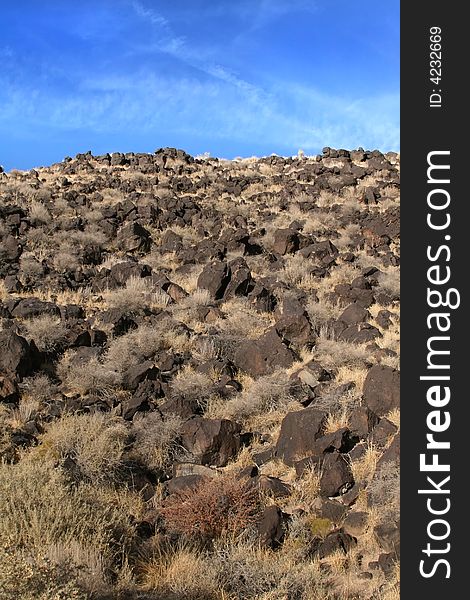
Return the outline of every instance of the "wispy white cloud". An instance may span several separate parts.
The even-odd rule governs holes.
[[[160,132],[184,134],[199,138],[209,147],[211,140],[223,140],[267,148],[267,152],[292,153],[300,148],[313,153],[325,145],[340,147],[364,146],[398,150],[399,134],[396,118],[398,95],[371,95],[365,99],[347,94],[335,95],[310,86],[271,80],[263,87],[248,80],[224,62],[224,55],[215,60],[209,48],[189,42],[168,18],[139,0],[126,3],[132,17],[150,25],[138,43],[127,39],[119,47],[119,52],[129,51],[151,58],[171,57],[190,69],[160,71],[152,65],[153,60],[142,60],[139,68],[132,70],[109,61],[103,66],[89,65],[86,70],[71,70],[56,64],[49,66],[57,81],[67,81],[67,87],[43,85],[35,78],[8,76],[7,72],[0,73],[0,126],[4,131],[12,128],[32,130],[39,124],[53,131],[80,130],[112,135],[140,134],[155,138],[157,146]],[[251,6],[259,24],[280,17],[289,10],[315,10],[315,3],[306,1],[257,0],[252,2],[241,2],[242,8],[230,6],[231,10],[244,10]]]
[[[153,9],[149,9],[144,7],[144,5],[137,1],[133,1],[132,6],[134,10],[138,16],[145,19],[149,21],[154,25],[157,25],[164,28],[168,28],[168,20],[162,15]]]
[[[26,128],[40,122],[45,127],[67,131],[78,129],[89,130],[101,133],[132,132],[158,136],[161,131],[188,134],[207,140],[227,140],[264,145],[274,151],[290,153],[302,148],[306,151],[316,151],[324,145],[351,147],[361,145],[389,149],[398,148],[399,132],[393,118],[393,107],[398,99],[391,97],[380,97],[350,100],[327,95],[309,88],[280,90],[260,96],[257,91],[243,85],[234,85],[230,75],[221,74],[217,79],[162,77],[143,70],[130,75],[114,75],[83,78],[78,93],[60,97],[41,91],[10,87],[0,112],[0,122],[7,120],[13,123],[23,122]]]

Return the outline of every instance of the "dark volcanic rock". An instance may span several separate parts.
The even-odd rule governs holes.
[[[400,374],[397,370],[387,366],[379,365],[374,365],[369,371],[364,383],[363,396],[365,404],[369,408],[376,414],[381,417],[385,415],[392,410],[399,407],[400,403]]]
[[[34,345],[34,342],[28,343],[26,339],[9,330],[0,331],[0,346],[1,350],[0,357],[0,372],[13,375],[22,378],[32,373],[37,366],[38,360],[38,352]]]
[[[145,380],[154,380],[158,378],[159,374],[159,370],[152,361],[146,361],[145,362],[129,368],[123,375],[123,385],[124,389],[134,391],[138,388],[139,384]]]
[[[303,345],[314,342],[315,337],[307,312],[298,300],[292,297],[285,297],[281,306],[277,311],[276,329],[281,336],[289,342]]]
[[[139,224],[134,222],[125,225],[117,232],[116,243],[123,250],[129,252],[139,251],[140,252],[146,252],[150,249],[151,241],[150,233],[143,227]]]
[[[246,296],[253,289],[254,285],[250,271],[246,262],[243,258],[238,258],[227,264],[230,275],[230,281],[227,286],[224,293],[224,300],[228,299],[235,296]]]
[[[367,527],[368,519],[368,513],[363,511],[358,511],[349,513],[343,523],[342,529],[346,533],[356,538],[364,533]]]
[[[222,298],[229,283],[231,275],[230,269],[226,263],[218,261],[214,261],[205,266],[199,277],[197,283],[197,288],[207,289],[212,297],[215,299],[220,299]]]
[[[265,475],[261,475],[256,478],[259,490],[272,496],[275,498],[285,497],[290,495],[291,491],[291,487],[287,484],[283,482],[279,479],[275,477],[269,477]]]
[[[0,402],[9,403],[16,403],[19,399],[19,391],[17,383],[15,379],[11,377],[0,375]]]
[[[372,443],[379,448],[385,447],[390,437],[392,437],[398,430],[397,426],[388,419],[384,417],[379,422],[374,428],[370,434],[368,439]]]
[[[277,443],[277,455],[287,464],[291,466],[297,461],[309,456],[315,449],[316,440],[321,436],[326,421],[327,413],[313,408],[307,408],[303,410],[288,413],[282,422],[281,429]]]
[[[379,330],[368,323],[355,323],[357,324],[350,325],[340,333],[339,338],[344,341],[355,344],[363,344],[372,341],[377,338],[382,337]]]
[[[314,543],[313,547],[315,555],[322,559],[332,554],[339,552],[346,554],[350,550],[356,545],[356,539],[352,536],[346,533],[340,532],[335,532],[330,534],[322,541]]]
[[[225,466],[230,459],[235,457],[240,448],[240,438],[241,426],[237,423],[224,419],[214,419],[196,418],[185,423],[182,429],[181,436],[183,446],[193,455],[197,462],[206,465]]]
[[[234,357],[234,362],[237,367],[243,371],[255,377],[273,372],[277,367],[286,368],[290,366],[295,359],[295,354],[283,342],[276,329],[271,329],[257,340],[248,340],[241,343]]]
[[[381,469],[384,464],[389,463],[394,463],[398,464],[400,459],[400,435],[401,434],[397,433],[389,447],[385,451],[382,456],[379,460],[377,464],[377,472]]]
[[[23,319],[36,317],[47,314],[60,317],[60,310],[58,306],[53,303],[41,301],[37,298],[25,298],[20,300],[12,310],[11,312],[12,316]]]
[[[379,421],[379,417],[375,413],[365,406],[362,406],[352,409],[349,420],[349,426],[352,433],[363,439],[367,438],[369,434]]]
[[[283,255],[296,252],[299,247],[299,238],[298,234],[295,230],[287,228],[289,229],[278,229],[274,232],[274,236],[273,251],[278,254]]]
[[[286,519],[283,513],[279,507],[274,505],[266,507],[258,524],[258,533],[261,545],[273,549],[280,546],[284,538],[286,530]]]
[[[399,522],[393,522],[389,521],[378,525],[374,528],[374,534],[379,544],[386,552],[390,552],[394,554],[397,559],[400,555],[400,531]]]
[[[328,497],[332,497],[343,494],[354,485],[354,480],[351,469],[346,459],[338,452],[333,452],[325,455],[321,469],[320,492],[322,496]]]
[[[367,321],[370,317],[370,313],[365,308],[360,305],[356,303],[352,303],[345,309],[338,319],[339,320],[344,322],[349,325],[351,325]]]

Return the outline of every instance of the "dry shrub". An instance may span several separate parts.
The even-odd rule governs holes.
[[[217,573],[212,560],[207,554],[201,552],[187,544],[180,544],[173,548],[164,547],[157,545],[150,557],[146,557],[138,566],[139,578],[144,590],[159,593],[158,598],[176,597],[182,600],[223,600],[223,596],[219,592],[217,584]]]
[[[223,413],[223,417],[232,418],[243,422],[257,415],[264,415],[277,411],[286,412],[295,400],[293,393],[293,385],[286,371],[281,369],[270,375],[262,376],[255,380],[248,377],[243,377],[243,392],[231,399],[223,403],[219,408]]]
[[[82,484],[77,486],[68,486],[63,470],[53,467],[51,462],[32,453],[15,465],[0,463],[0,546],[6,546],[13,538],[18,545],[26,550],[38,552],[59,543],[68,544],[77,543],[84,547],[91,547],[102,553],[103,558],[111,563],[116,558],[114,554],[119,544],[121,552],[127,552],[133,543],[135,532],[128,519],[128,507],[101,495],[98,488]]]
[[[298,285],[305,277],[309,275],[309,269],[314,265],[300,254],[295,254],[290,256],[285,257],[285,265],[281,271],[280,276],[281,279],[291,285]]]
[[[400,352],[400,326],[399,321],[394,319],[394,321],[388,329],[383,332],[383,336],[378,341],[378,345],[382,348],[389,349],[399,354]]]
[[[171,383],[170,395],[174,397],[183,397],[187,400],[195,400],[200,408],[204,410],[213,391],[213,382],[210,375],[215,379],[219,378],[215,370],[210,374],[196,372],[190,365],[185,365],[177,374]]]
[[[392,268],[388,270],[379,274],[377,280],[378,278],[379,287],[383,290],[390,294],[394,298],[400,298],[400,272],[398,268]]]
[[[28,252],[24,252],[20,258],[20,277],[41,278],[44,274],[44,268],[42,264],[36,259],[32,253]]]
[[[332,433],[337,431],[342,428],[349,426],[349,412],[345,407],[344,409],[330,413],[327,417],[325,427],[325,434]]]
[[[306,308],[312,327],[318,332],[322,326],[324,326],[327,321],[338,318],[343,309],[337,305],[333,305],[333,304],[324,299],[318,300],[320,301],[312,300],[308,301]],[[301,282],[300,287],[307,284]]]
[[[171,348],[174,351],[178,351],[177,345],[183,343],[178,336],[183,336],[185,343],[189,336],[182,330],[178,330],[174,321],[169,318],[165,318],[152,325],[142,325],[126,334],[117,338],[112,341],[106,354],[103,363],[113,368],[120,373],[132,366],[139,364],[144,361],[152,359],[159,350]]]
[[[400,474],[399,465],[394,462],[390,461],[384,463],[379,470],[375,474],[367,489],[370,504],[382,507],[382,511],[380,515],[383,522],[390,520],[394,520],[398,517],[400,506]]]
[[[354,479],[357,483],[368,483],[372,478],[376,470],[377,464],[380,457],[380,452],[376,447],[369,443],[364,454],[364,455],[351,463],[351,467]]]
[[[152,288],[152,282],[147,278],[142,278],[131,276],[126,283],[125,287],[119,288],[114,290],[110,290],[104,293],[104,297],[107,305],[113,308],[119,308],[123,310],[132,311],[151,306],[160,307],[166,307],[170,301],[170,297],[166,293],[161,290],[155,291]]]
[[[72,459],[77,466],[81,479],[99,484],[108,481],[114,481],[118,475],[122,462],[122,457],[129,435],[127,427],[122,420],[99,413],[92,414],[72,415],[65,416],[51,423],[41,439],[43,452],[57,460]]]
[[[305,510],[312,511],[320,490],[320,474],[317,468],[312,466],[306,469],[305,469],[300,479],[294,482],[293,491],[290,500],[294,506],[296,505],[300,506]]]
[[[400,429],[400,408],[396,408],[392,410],[386,415],[389,420],[399,429]]]
[[[124,372],[131,367],[140,364],[146,360],[151,360],[159,350],[170,348],[174,351],[184,351],[188,343],[188,334],[182,331],[178,331],[175,327],[175,322],[169,319],[164,319],[153,325],[144,325],[112,340],[105,355],[99,358],[94,357],[84,364],[74,362],[74,351],[67,351],[57,366],[57,373],[66,388],[71,391],[85,394],[108,395],[121,385]]]
[[[227,317],[225,319],[218,321],[217,325],[221,332],[221,336],[255,339],[259,338],[273,323],[272,315],[258,312],[250,306],[249,301],[245,298],[238,297],[228,300],[222,304],[221,309]]]
[[[65,246],[61,246],[54,254],[53,258],[52,263],[56,271],[63,273],[69,271],[73,271],[79,267],[80,263],[79,257],[77,255],[72,249],[70,249]]]
[[[353,247],[353,249],[356,247],[357,243],[356,241],[361,232],[361,229],[359,225],[355,223],[349,223],[343,229],[339,231],[340,237],[334,241],[335,246],[340,250],[345,250]]]
[[[35,375],[24,379],[22,383],[22,399],[31,399],[41,404],[51,399],[58,389],[55,385],[45,373],[39,373]]]
[[[317,352],[316,357],[326,368],[334,368],[347,365],[351,367],[360,368],[366,364],[369,358],[369,353],[364,345],[352,343],[335,339],[335,335],[330,331],[328,327],[321,327],[316,347]]]
[[[152,469],[158,469],[167,467],[174,457],[179,447],[178,440],[179,431],[182,423],[182,419],[176,415],[172,415],[163,420],[161,416],[157,413],[138,413],[134,416],[133,423],[133,432],[135,437],[135,441],[133,447],[134,453],[137,454],[146,465]]]
[[[84,364],[73,361],[75,351],[68,350],[64,355],[57,365],[56,371],[59,378],[62,382],[62,386],[64,390],[74,393],[78,393],[83,396],[90,394],[101,395],[109,393],[118,386],[120,379],[120,375],[116,368],[111,364],[104,364],[94,357]]]
[[[44,204],[36,200],[33,200],[30,205],[29,212],[29,219],[33,225],[39,225],[48,224],[51,220],[51,216],[48,210]]]
[[[209,305],[213,302],[209,291],[205,289],[197,288],[189,295],[183,299],[179,302],[179,306],[182,310],[193,311],[199,307]]]
[[[200,288],[197,288],[197,281],[202,269],[200,265],[194,265],[188,270],[181,273],[177,271],[171,274],[171,280],[175,283],[179,285],[189,293],[195,292]],[[146,259],[147,262],[147,256]]]
[[[26,423],[34,420],[39,416],[41,405],[39,401],[35,399],[26,396],[21,398],[17,407],[12,411],[10,423],[13,427],[21,428]]]
[[[0,590],[2,600],[60,600],[87,600],[88,596],[77,584],[78,570],[73,565],[57,564],[48,559],[40,554],[28,553],[12,544],[7,547],[0,547]]]
[[[257,490],[246,482],[236,479],[233,475],[227,474],[203,482],[193,489],[187,489],[169,496],[160,511],[169,530],[191,537],[200,537],[204,539],[212,539],[225,535],[232,538],[241,533],[256,521],[260,510],[259,496]]]
[[[199,362],[203,362],[208,361],[219,358],[217,346],[214,340],[210,338],[205,338],[203,337],[196,341],[196,343],[192,349],[192,356]]]
[[[339,384],[343,384],[351,382],[355,383],[355,390],[360,394],[362,393],[364,382],[368,373],[368,369],[363,366],[340,365],[336,370],[335,379],[335,383]]]
[[[328,600],[332,598],[323,584],[324,578],[321,573],[317,562],[306,560],[297,560],[294,553],[281,550],[277,552],[260,548],[258,544],[249,541],[235,544],[224,543],[217,546],[213,560],[219,575],[219,580],[224,590],[236,598],[242,598],[248,600],[283,600],[287,599],[318,600]]]
[[[32,338],[40,351],[50,353],[58,350],[65,344],[67,337],[67,329],[65,325],[59,318],[45,314],[23,322],[25,328],[27,333],[27,337]]]

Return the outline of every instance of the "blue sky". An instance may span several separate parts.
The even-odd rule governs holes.
[[[60,161],[65,156],[90,150],[95,154],[117,151],[152,152],[161,146],[176,146],[194,154],[209,152],[212,156],[293,155],[301,147],[308,155],[320,152],[323,146],[393,150],[399,149],[399,0],[229,0],[47,0],[7,0],[1,3],[0,42],[0,164],[7,168],[30,168]]]

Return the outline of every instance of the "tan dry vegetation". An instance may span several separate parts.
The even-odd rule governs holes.
[[[392,466],[376,471],[383,450],[368,444],[364,455],[352,462],[353,477],[362,488],[352,511],[365,510],[368,515],[365,531],[347,554],[336,552],[320,560],[312,551],[312,543],[336,530],[336,525],[320,516],[320,471],[308,468],[301,477],[277,457],[259,466],[261,475],[275,477],[290,486],[291,494],[280,498],[265,492],[252,497],[239,479],[241,470],[253,466],[253,455],[275,446],[285,415],[308,404],[307,388],[294,385],[291,375],[313,360],[330,371],[334,379],[315,388],[313,406],[328,413],[324,431],[333,433],[348,424],[352,409],[361,405],[366,370],[376,362],[398,367],[399,358],[336,339],[328,322],[337,320],[347,303],[332,294],[337,284],[349,284],[367,268],[375,266],[383,272],[373,290],[392,295],[391,305],[372,304],[370,323],[380,329],[379,348],[399,353],[399,276],[389,259],[399,256],[399,238],[392,239],[387,249],[375,248],[363,233],[363,218],[395,213],[400,201],[397,184],[383,186],[377,203],[368,204],[358,201],[365,188],[393,180],[387,169],[367,176],[337,193],[317,185],[317,176],[309,169],[317,157],[300,156],[286,164],[253,158],[218,162],[208,159],[183,165],[182,177],[196,185],[204,178],[204,187],[178,192],[180,160],[166,155],[166,167],[144,172],[130,166],[111,166],[92,157],[38,170],[40,179],[31,181],[27,172],[0,176],[0,190],[24,209],[31,224],[26,234],[14,232],[24,247],[18,262],[21,292],[8,292],[0,281],[0,301],[33,297],[63,305],[78,304],[86,311],[87,327],[106,330],[108,340],[91,359],[77,359],[82,352],[68,347],[65,337],[69,324],[53,317],[16,320],[21,332],[49,355],[47,368],[20,381],[20,400],[14,404],[0,406],[0,454],[6,462],[0,465],[0,552],[0,584],[14,600],[15,580],[24,600],[57,598],[111,600],[398,600],[399,570],[386,577],[381,570],[371,571],[371,580],[360,576],[383,551],[374,534],[374,525],[398,517],[398,470]],[[201,257],[199,244],[209,235],[243,226],[262,248],[260,255],[235,245],[223,250],[225,262],[243,256],[255,281],[263,281],[280,303],[290,293],[301,296],[315,333],[308,348],[292,342],[301,360],[256,379],[236,370],[230,376],[243,386],[239,393],[216,388],[242,340],[255,340],[276,323],[276,314],[259,311],[245,298],[216,301],[196,286],[199,275],[212,256]],[[166,401],[195,403],[205,418],[233,419],[255,437],[222,468],[212,470],[210,483],[169,497],[165,479],[173,475],[174,462],[199,459],[182,445],[183,418],[164,411]],[[152,235],[150,252],[116,250],[112,228],[101,228],[108,208],[130,202],[158,208],[158,218],[138,219]],[[132,390],[123,390],[126,370],[147,361],[166,360],[166,355],[178,365],[160,375],[166,397],[150,399],[151,410],[142,407],[128,422],[116,415],[134,399]],[[318,241],[330,240],[340,252],[323,277],[317,275],[322,258],[305,259],[298,252],[280,257],[280,269],[271,255],[276,228],[287,228],[294,219],[300,222],[300,234]],[[126,260],[138,260],[182,287],[189,295],[176,301],[146,280],[132,278],[121,288],[92,293],[93,276]],[[275,551],[261,546],[254,517],[273,503],[289,514],[283,543]],[[112,324],[100,320],[100,312],[112,307],[131,313],[139,327],[116,337]],[[166,221],[165,203],[191,198],[197,205],[196,214]],[[186,257],[162,249],[162,240],[169,230],[181,237]],[[25,430],[36,432],[30,448],[13,447],[12,438]],[[101,264],[82,264],[87,246],[98,247]],[[375,321],[380,309],[397,313],[388,329]],[[150,484],[139,494],[140,475],[153,479],[154,495],[144,503]],[[214,305],[224,313],[210,322],[202,321],[205,307]],[[321,158],[323,168],[341,167],[348,159]],[[227,189],[228,176],[241,180],[241,193]],[[80,206],[67,200],[67,191],[86,195]],[[400,412],[395,409],[386,416],[399,428]],[[324,172],[324,181],[340,183],[336,172]],[[338,386],[351,383],[355,386],[338,397]],[[10,235],[10,228],[0,222],[0,237]],[[200,363],[210,363],[204,374],[197,369]],[[126,221],[118,217],[113,225],[121,227]],[[197,264],[187,264],[193,250]],[[211,538],[202,543],[201,531]],[[65,170],[68,184],[61,183]]]

